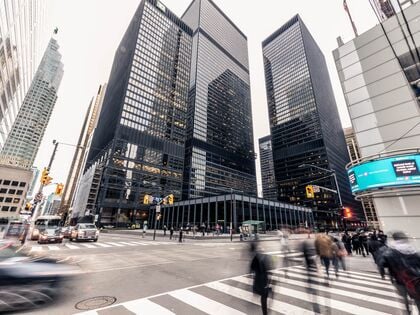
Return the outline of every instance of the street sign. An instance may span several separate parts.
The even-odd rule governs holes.
[[[162,206],[158,205],[156,207],[156,213],[160,213],[161,211],[161,207]]]
[[[312,186],[314,193],[319,193],[320,191],[320,187],[317,185],[312,185]]]
[[[42,193],[37,193],[35,196],[34,200],[35,202],[39,202],[42,201],[43,195]]]

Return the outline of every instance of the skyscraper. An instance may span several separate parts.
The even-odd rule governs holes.
[[[106,89],[106,84],[100,85],[96,96],[91,101],[89,105],[78,141],[76,149],[71,166],[70,167],[69,174],[65,185],[62,199],[61,210],[63,213],[67,213],[74,197],[78,183],[83,172],[84,166],[86,162],[86,156],[89,151],[90,144],[92,139],[94,128],[95,130],[98,120],[99,114],[101,110]]]
[[[255,158],[253,143],[253,138],[248,59],[247,38],[229,18],[210,0],[194,0],[187,9],[182,18],[194,31],[193,42],[189,98],[183,192],[183,199],[210,196],[233,191],[256,195]]]
[[[101,164],[101,179],[97,202],[97,209],[102,223],[120,224],[140,220],[140,210],[148,210],[149,206],[142,204],[144,195],[165,196],[172,193],[178,201],[181,197],[182,177],[184,159],[187,104],[192,38],[192,30],[159,1],[153,0],[143,0],[136,11],[124,36],[116,52],[97,127],[94,133],[85,170],[91,169],[92,165]]]
[[[58,51],[59,46],[54,38],[51,38],[46,50],[29,89],[20,108],[17,116],[10,133],[0,154],[0,163],[6,165],[10,165],[28,169],[32,167],[34,161],[57,98],[57,93],[63,74],[63,65],[61,61],[61,55]]]
[[[296,15],[266,39],[262,42],[264,61],[268,104],[272,143],[275,176],[280,200],[302,205],[307,205],[314,208],[315,221],[321,226],[336,225],[339,218],[333,214],[338,212],[340,204],[337,195],[321,188],[321,192],[316,194],[314,199],[307,199],[305,193],[305,183],[312,183],[329,189],[340,190],[343,204],[352,208],[360,206],[352,197],[348,180],[345,170],[345,166],[349,161],[346,145],[330,81],[324,56],[304,24],[299,15]],[[336,186],[330,171],[335,171],[339,187]],[[311,167],[307,165],[313,165],[318,168]]]
[[[270,200],[277,200],[277,189],[274,171],[273,155],[272,148],[271,135],[269,135],[259,139],[260,164],[261,174],[262,188],[263,198]]]
[[[18,2],[14,0],[5,0],[0,2],[0,150],[1,150],[12,127],[24,98],[32,82],[33,77],[41,59],[48,40],[47,33],[45,32],[46,10],[48,6],[48,1],[38,0],[30,0]]]

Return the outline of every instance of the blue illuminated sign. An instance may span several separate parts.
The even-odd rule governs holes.
[[[407,185],[416,185],[420,184],[420,172],[419,168],[420,162],[420,154],[414,155],[397,156],[393,157],[374,161],[366,162],[348,169],[348,174],[351,186],[352,192],[355,193],[371,189],[375,189],[385,187],[395,187]]]

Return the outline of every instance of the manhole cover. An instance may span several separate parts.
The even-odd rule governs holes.
[[[105,307],[111,305],[116,302],[116,298],[115,297],[107,296],[97,296],[99,297],[95,297],[80,301],[75,306],[76,309],[81,310],[92,310],[98,308]]]

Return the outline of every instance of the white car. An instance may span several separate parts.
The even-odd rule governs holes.
[[[98,240],[99,235],[99,231],[95,225],[90,223],[78,223],[71,232],[70,239],[70,241],[91,240],[95,242]]]

